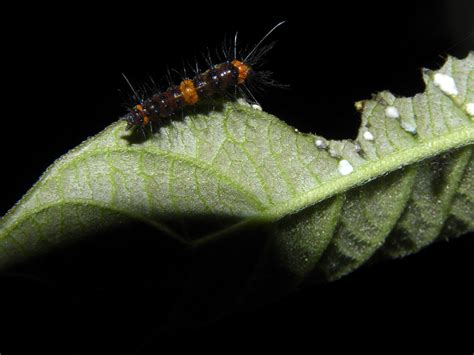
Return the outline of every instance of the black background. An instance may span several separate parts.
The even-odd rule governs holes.
[[[279,81],[291,85],[289,90],[270,90],[258,98],[263,108],[304,132],[311,132],[335,139],[355,137],[360,120],[352,104],[386,88],[398,95],[410,96],[423,90],[420,68],[439,68],[448,54],[464,58],[474,47],[474,3],[468,0],[419,2],[352,2],[263,4],[240,2],[177,4],[167,2],[114,4],[100,8],[96,5],[40,6],[28,5],[3,14],[2,32],[3,88],[2,136],[0,140],[2,185],[0,215],[4,214],[27,190],[56,158],[113,122],[124,112],[123,103],[131,94],[120,74],[124,72],[134,84],[146,82],[149,75],[159,82],[166,72],[166,66],[180,70],[182,59],[192,62],[206,47],[217,48],[225,35],[232,36],[238,29],[241,43],[253,43],[280,20],[288,21],[271,36],[279,42],[269,55],[267,66]],[[143,226],[113,232],[84,243],[74,250],[61,252],[16,267],[0,274],[0,353],[9,355],[42,352],[69,354],[130,354],[147,339],[144,353],[158,353],[171,345],[174,352],[183,350],[228,352],[231,348],[246,351],[273,351],[289,345],[295,352],[308,347],[312,351],[343,346],[384,349],[416,343],[451,347],[472,346],[472,298],[473,248],[472,235],[447,243],[439,243],[403,260],[382,263],[359,270],[335,283],[314,286],[256,310],[236,314],[209,326],[149,337],[158,323],[155,308],[165,309],[168,299],[157,297],[157,268],[167,267],[153,259],[153,248],[174,248],[140,236],[150,232]]]

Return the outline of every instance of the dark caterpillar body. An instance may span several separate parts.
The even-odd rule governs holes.
[[[255,71],[255,66],[268,51],[272,46],[272,44],[257,50],[260,45],[270,33],[283,23],[282,21],[264,36],[264,37],[244,59],[240,60],[236,59],[236,45],[234,45],[234,58],[216,65],[205,71],[197,74],[191,79],[186,79],[162,92],[156,93],[150,97],[140,101],[140,103],[131,108],[128,114],[121,118],[128,123],[127,129],[139,126],[143,128],[148,125],[153,120],[170,117],[179,110],[187,106],[193,106],[203,99],[218,95],[223,95],[231,89],[242,87],[246,89],[253,82],[257,82],[264,85],[276,85],[270,78],[270,73],[265,71]]]
[[[130,111],[123,119],[128,122],[128,128],[136,126],[145,126],[149,124],[151,119],[165,118],[171,116],[177,111],[187,106],[195,105],[203,98],[207,98],[224,92],[238,85],[243,85],[252,75],[252,70],[250,66],[238,60],[219,64],[204,72],[197,75],[192,79],[183,80],[180,84],[169,88],[164,92],[155,94],[150,98],[135,106]]]

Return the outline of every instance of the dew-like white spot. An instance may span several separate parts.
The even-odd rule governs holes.
[[[364,139],[368,141],[373,141],[374,139],[374,138],[373,134],[369,131],[365,131],[363,134]]]
[[[449,95],[454,96],[458,94],[458,92],[454,79],[450,76],[445,74],[437,73],[434,76],[434,84],[440,88],[445,94]]]
[[[261,111],[262,111],[262,107],[260,105],[256,104],[252,104],[251,107],[256,110]]]
[[[474,116],[474,103],[467,103],[466,105],[466,109],[467,113],[471,116]]]
[[[397,108],[393,106],[387,106],[385,110],[385,114],[388,118],[392,118],[395,119],[400,117],[400,116],[399,112]]]
[[[353,172],[354,168],[353,167],[347,160],[343,159],[344,160],[340,160],[338,166],[339,173],[342,175],[347,175]]]
[[[327,144],[324,140],[317,138],[319,139],[315,139],[315,143],[316,147],[320,148],[321,149],[325,149],[327,148]]]
[[[417,133],[417,129],[416,125],[415,125],[410,122],[405,121],[401,121],[401,125],[404,130],[412,134],[416,134]]]

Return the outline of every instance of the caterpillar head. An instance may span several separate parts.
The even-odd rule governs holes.
[[[139,126],[143,127],[147,125],[149,122],[149,117],[144,113],[142,105],[137,105],[131,109],[129,113],[121,118],[123,120],[127,122],[127,126],[126,129],[128,130],[134,127]]]

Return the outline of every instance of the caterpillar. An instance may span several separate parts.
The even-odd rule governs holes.
[[[201,100],[215,96],[219,94],[224,95],[228,94],[231,89],[242,92],[246,92],[253,97],[249,87],[265,85],[270,86],[279,85],[271,77],[272,72],[258,70],[261,61],[265,54],[273,47],[274,43],[261,47],[261,45],[271,33],[286,21],[282,21],[276,25],[268,32],[263,37],[246,56],[239,59],[237,53],[237,33],[235,37],[233,56],[221,63],[212,66],[207,70],[201,73],[197,72],[194,77],[184,79],[177,85],[172,85],[165,91],[153,93],[147,98],[140,99],[139,96],[125,77],[139,103],[132,107],[121,119],[127,122],[127,130],[136,127],[144,128],[154,121],[172,116],[178,111],[187,106],[197,105]]]

